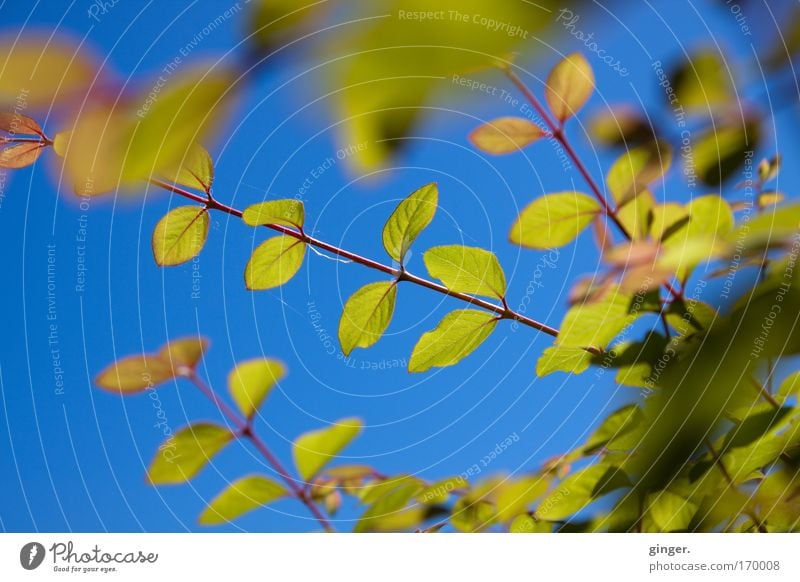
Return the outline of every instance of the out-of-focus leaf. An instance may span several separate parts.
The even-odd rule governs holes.
[[[4,148],[1,140],[0,142],[0,168],[11,169],[19,169],[33,164],[39,157],[44,150],[44,145],[37,142],[27,142],[15,144],[14,143],[8,144]]]
[[[522,211],[510,232],[510,241],[525,247],[537,249],[547,249],[563,246],[571,242],[597,217],[601,210],[599,203],[591,197],[577,192],[561,192],[546,195],[535,200]]]
[[[276,360],[263,358],[240,363],[231,371],[228,377],[228,383],[230,394],[245,418],[251,418],[260,407],[277,382],[286,376],[286,368],[282,363]]]
[[[637,111],[625,106],[620,106],[604,110],[593,116],[589,124],[590,133],[594,140],[610,146],[622,145],[628,148],[654,140],[653,130],[645,117]]]
[[[97,385],[106,390],[122,393],[124,395],[137,393],[172,379],[175,375],[173,368],[169,363],[157,355],[147,354],[127,357],[109,366],[98,375],[95,381]]]
[[[662,179],[669,169],[672,162],[672,149],[666,142],[658,141],[633,148],[623,153],[612,165],[607,175],[606,182],[618,207],[622,207],[636,196],[639,192],[658,180]]]
[[[260,226],[268,224],[277,224],[286,225],[298,229],[302,229],[305,217],[304,205],[301,201],[292,199],[269,201],[250,206],[243,213],[243,221],[250,226]]]
[[[214,175],[214,169],[213,162],[210,155],[207,150],[194,142],[189,148],[184,157],[180,162],[176,169],[169,169],[164,172],[164,177],[171,182],[191,188],[201,190],[209,194],[213,183]]]
[[[339,339],[343,353],[348,356],[356,347],[369,347],[378,341],[390,323],[394,310],[397,292],[397,287],[394,281],[371,283],[356,291],[346,303],[339,324]]]
[[[689,219],[688,213],[684,207],[680,204],[674,203],[657,204],[651,211],[652,216],[651,221],[650,234],[655,241],[665,241],[688,223]]]
[[[408,368],[410,372],[423,372],[435,367],[445,367],[454,365],[473,352],[484,341],[488,338],[496,326],[497,320],[495,314],[469,309],[455,311],[446,315],[435,329],[424,334],[415,346],[411,356]]]
[[[0,105],[13,106],[20,100],[30,107],[45,108],[62,104],[67,100],[82,98],[95,77],[96,67],[92,59],[74,42],[62,37],[54,37],[49,33],[39,35],[26,31],[23,38],[14,40],[14,35],[7,35],[5,40],[0,43],[0,53],[3,57],[0,67]]]
[[[232,521],[253,510],[266,505],[288,495],[287,489],[269,478],[257,475],[242,478],[231,484],[212,501],[199,517],[199,523],[203,525],[217,525]]]
[[[583,454],[590,455],[595,453],[602,448],[611,449],[625,449],[630,448],[636,444],[630,442],[630,436],[643,426],[644,419],[641,410],[637,405],[627,405],[610,414],[587,440],[582,449]]]
[[[293,446],[293,453],[296,467],[301,478],[309,481],[328,463],[350,443],[361,431],[363,423],[359,418],[347,418],[338,421],[330,427],[305,433],[296,439]]]
[[[207,239],[209,226],[209,217],[206,208],[195,206],[184,206],[172,210],[158,222],[152,236],[152,246],[155,262],[160,266],[174,266],[182,264],[192,259],[200,253]]]
[[[511,524],[509,531],[511,533],[551,533],[553,526],[551,523],[543,521],[537,521],[531,516],[526,513],[515,518]]]
[[[675,98],[679,104],[688,110],[695,110],[712,113],[714,107],[725,104],[735,97],[731,85],[729,68],[720,54],[711,50],[701,50],[691,55],[689,60],[682,63],[670,76],[671,86],[675,93]]]
[[[536,517],[541,520],[552,521],[557,521],[565,519],[577,512],[596,499],[619,488],[630,486],[630,481],[623,471],[616,467],[603,463],[599,463],[577,472],[569,476],[544,498],[535,511]]]
[[[404,481],[385,491],[376,501],[375,500],[360,518],[354,529],[356,533],[371,531],[388,531],[394,528],[394,520],[402,513],[401,510],[421,491],[421,485],[412,481]]]
[[[427,251],[424,256],[424,261],[430,275],[435,278],[440,279],[445,286],[452,291],[476,295],[480,295],[504,299],[506,292],[506,280],[505,275],[494,253],[480,248],[455,245],[435,247]]]
[[[654,522],[662,532],[669,532],[688,531],[692,520],[699,507],[688,499],[667,490],[662,490],[650,495],[648,499],[647,511]]]
[[[775,396],[776,399],[780,402],[784,402],[793,396],[800,395],[800,372],[795,372],[787,377],[781,384]]]
[[[0,130],[7,133],[12,136],[19,135],[36,135],[40,137],[44,137],[44,132],[38,122],[31,118],[16,112],[0,112]]]
[[[734,217],[733,212],[728,202],[718,195],[706,195],[694,199],[685,207],[691,218],[687,227],[689,235],[693,236],[708,235],[714,237],[724,237],[733,231],[734,225]]]
[[[678,299],[672,301],[665,313],[665,316],[669,325],[674,328],[679,335],[687,335],[691,333],[703,332],[709,328],[717,316],[717,311],[711,306],[698,300],[692,300],[686,301]]]
[[[704,183],[712,186],[718,186],[736,172],[744,163],[751,151],[756,149],[760,140],[761,129],[759,121],[754,118],[745,119],[744,126],[741,119],[733,119],[727,125],[720,124],[699,136],[694,146],[692,157],[687,160],[687,170],[695,173]]]
[[[537,360],[536,372],[538,376],[543,377],[555,372],[559,371],[576,374],[579,374],[587,370],[592,360],[592,354],[582,348],[553,346],[545,349],[538,361]]]
[[[235,437],[231,431],[223,427],[210,423],[196,423],[179,430],[175,435],[163,443],[148,469],[148,479],[151,484],[158,485],[183,483],[191,479],[200,472],[203,467]]]
[[[417,190],[401,202],[386,222],[382,234],[384,248],[391,258],[402,264],[406,254],[410,247],[419,235],[431,222],[435,214],[438,203],[438,188],[436,183],[431,183]]]
[[[438,504],[445,503],[449,498],[452,491],[463,491],[469,489],[469,484],[465,478],[461,476],[457,476],[438,481],[426,487],[418,494],[416,498],[419,503],[432,504]]]
[[[158,352],[158,356],[170,365],[177,375],[184,375],[194,369],[195,369],[208,347],[209,343],[207,339],[196,337],[188,337],[171,341],[162,347]]]
[[[618,210],[617,216],[620,222],[625,228],[626,232],[631,236],[633,240],[640,240],[645,239],[648,235],[651,227],[652,211],[655,205],[652,194],[646,190],[642,190],[630,201]]]
[[[282,235],[270,239],[261,244],[253,253],[246,267],[245,274],[246,287],[251,290],[265,290],[279,287],[291,280],[301,267],[305,256],[306,245],[302,241],[287,235]]]
[[[574,53],[567,56],[555,66],[549,75],[546,82],[545,96],[552,112],[558,120],[562,122],[573,116],[581,109],[591,96],[594,90],[594,74],[590,65],[584,56],[580,53]]]
[[[532,502],[542,496],[548,489],[548,480],[540,476],[532,476],[508,481],[501,484],[494,493],[496,510],[496,520],[502,523],[512,520],[516,516],[525,511]]]
[[[540,127],[527,119],[515,117],[503,117],[492,121],[479,127],[471,133],[469,137],[474,146],[487,153],[495,155],[509,154],[524,148],[543,137],[544,133]]]

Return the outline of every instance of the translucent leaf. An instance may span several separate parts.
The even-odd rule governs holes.
[[[698,509],[697,505],[683,497],[667,490],[663,490],[652,494],[648,498],[648,513],[661,532],[675,532],[688,531],[692,520]]]
[[[603,448],[626,449],[631,448],[636,444],[636,440],[628,438],[643,426],[644,418],[641,409],[636,405],[627,405],[615,411],[609,415],[586,441],[582,449],[583,454],[590,455]]]
[[[277,224],[289,226],[298,229],[302,229],[305,217],[304,206],[301,201],[292,199],[269,201],[250,206],[244,212],[242,218],[247,225],[255,227],[270,224]]]
[[[630,482],[626,475],[618,468],[601,463],[579,471],[569,476],[544,498],[536,510],[535,515],[539,520],[557,521],[565,519],[577,512],[596,499],[616,489],[629,486]]]
[[[527,514],[524,514],[517,517],[513,520],[509,529],[509,533],[551,533],[553,527],[551,523],[542,521],[537,521],[531,516]]]
[[[469,489],[469,484],[465,478],[460,476],[456,476],[438,481],[424,488],[417,496],[418,503],[433,504],[441,504],[447,501],[453,491],[463,491]]]
[[[293,446],[294,461],[301,479],[309,481],[328,463],[346,447],[361,431],[363,423],[359,418],[347,418],[338,421],[330,427],[305,433],[296,439]]]
[[[158,485],[183,483],[193,478],[209,461],[215,455],[225,447],[236,436],[226,428],[210,423],[198,423],[186,427],[178,431],[174,436],[163,443],[148,469],[148,478],[151,484]]]
[[[0,152],[0,168],[13,169],[19,169],[33,164],[39,157],[44,150],[43,144],[35,142],[27,142],[23,143],[6,145]],[[0,141],[0,147],[3,146],[1,139]]]
[[[438,202],[438,188],[436,183],[431,183],[417,190],[399,204],[386,223],[383,230],[383,244],[386,251],[392,259],[402,264],[408,250],[418,236],[431,222],[435,214]]]
[[[109,366],[98,375],[95,381],[98,386],[106,390],[129,394],[137,393],[172,379],[176,375],[170,363],[157,355],[147,354],[127,357]]]
[[[286,376],[286,368],[281,362],[271,359],[257,359],[237,364],[228,377],[228,383],[230,394],[245,418],[251,418],[260,407],[276,383]]]
[[[613,163],[607,175],[606,182],[618,207],[622,207],[642,190],[663,177],[670,168],[672,161],[672,149],[666,142],[659,141],[637,147],[626,151]]]
[[[498,522],[506,522],[511,520],[516,516],[525,511],[532,502],[540,497],[547,491],[549,484],[548,480],[540,476],[532,476],[504,482],[494,492],[496,511],[496,518]]]
[[[199,523],[203,525],[216,525],[232,521],[253,510],[289,495],[284,487],[272,480],[261,476],[256,475],[242,478],[233,483],[229,486],[212,501],[199,517]]]
[[[625,228],[626,232],[631,236],[633,240],[643,240],[648,236],[650,229],[650,222],[655,204],[652,194],[646,190],[641,190],[633,199],[618,210],[617,216],[620,222]]]
[[[431,276],[440,280],[449,290],[474,295],[488,296],[503,299],[506,293],[506,280],[505,275],[494,253],[480,248],[455,245],[435,247],[427,251],[424,256],[424,262]]]
[[[213,162],[210,155],[207,150],[194,142],[189,148],[184,159],[180,160],[180,164],[177,169],[169,170],[165,172],[164,176],[168,181],[194,189],[199,189],[209,194],[213,183],[214,175]]]
[[[497,155],[513,153],[533,143],[542,137],[544,133],[540,127],[527,119],[515,117],[503,117],[492,121],[479,127],[470,134],[469,139],[479,149],[487,153]]]
[[[617,289],[611,289],[601,300],[590,304],[579,304],[571,308],[567,313],[562,323],[561,329],[556,341],[557,345],[564,347],[582,347],[595,346],[604,348],[624,329],[636,319],[642,312],[632,312],[631,308],[633,301],[631,296],[622,293]]]
[[[209,344],[208,340],[204,338],[193,337],[183,338],[184,339],[173,340],[161,348],[158,354],[161,359],[170,364],[177,374],[185,373],[188,370],[193,370],[201,359]]]
[[[650,233],[651,237],[657,241],[666,241],[673,235],[687,224],[689,220],[688,212],[681,204],[673,203],[668,203],[655,206],[651,212],[652,216],[651,220]]]
[[[583,106],[593,93],[595,80],[591,66],[583,55],[579,53],[574,53],[569,55],[556,65],[547,78],[545,96],[551,110],[557,119],[562,122],[576,114]]]
[[[473,499],[469,496],[465,496],[460,499],[454,504],[450,520],[453,526],[458,530],[462,532],[469,533],[478,532],[487,528],[494,522],[496,510],[494,504],[484,499]]]
[[[561,192],[547,195],[535,200],[522,211],[510,232],[510,241],[525,247],[537,249],[549,249],[566,245],[572,241],[597,217],[601,210],[597,201],[587,195],[575,192]]]
[[[383,334],[390,323],[394,310],[397,292],[396,282],[389,282],[378,282],[366,285],[354,293],[346,303],[340,320],[338,334],[342,350],[345,355],[349,355],[356,347],[366,348],[377,342]]]
[[[206,208],[195,206],[184,206],[172,210],[157,223],[152,238],[152,249],[156,263],[160,266],[176,266],[191,260],[200,253],[207,239],[209,226],[209,217]]]
[[[447,367],[457,363],[470,354],[489,337],[496,325],[496,316],[492,314],[475,310],[466,309],[452,312],[446,315],[435,329],[424,334],[414,348],[409,364],[409,372],[423,372],[435,367]]]
[[[36,135],[42,137],[44,136],[43,130],[37,121],[24,115],[14,112],[0,112],[0,130],[13,136],[21,134],[24,135]]]
[[[784,402],[793,396],[800,395],[800,372],[796,372],[787,377],[781,384],[775,396],[779,402]]]
[[[587,370],[592,360],[592,354],[582,348],[553,346],[545,349],[541,356],[537,362],[536,373],[538,376],[543,377],[558,371],[570,373],[579,374]]]
[[[400,511],[420,492],[421,485],[412,481],[404,481],[387,490],[376,500],[369,507],[360,518],[354,529],[355,533],[360,533],[372,531],[390,531],[397,528],[395,520],[405,512]]]
[[[717,195],[706,195],[694,199],[685,207],[691,218],[687,226],[689,235],[694,236],[708,235],[714,237],[722,237],[732,232],[734,227],[734,216],[731,208],[727,201]]]
[[[93,62],[77,44],[58,37],[54,37],[49,33],[39,36],[26,32],[22,39],[15,39],[13,34],[6,36],[6,40],[0,42],[0,54],[4,55],[2,70],[0,70],[0,104],[11,106],[15,105],[20,96],[24,96],[25,102],[30,108],[51,107],[71,98],[82,98],[95,78],[96,68]]]
[[[246,287],[251,290],[265,290],[278,287],[289,281],[299,270],[302,265],[305,254],[306,244],[293,237],[284,235],[269,239],[260,245],[253,253],[246,267],[245,274]]]
[[[718,316],[717,311],[709,304],[696,300],[691,300],[685,301],[678,299],[671,302],[665,314],[668,324],[676,331],[678,335],[686,335],[703,331],[708,330]]]

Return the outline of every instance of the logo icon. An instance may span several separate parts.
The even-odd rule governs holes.
[[[30,542],[23,546],[20,552],[20,562],[23,568],[27,570],[33,570],[40,566],[44,559],[46,554],[44,546],[37,542]]]

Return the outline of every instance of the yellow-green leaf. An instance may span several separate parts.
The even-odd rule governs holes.
[[[515,152],[533,143],[542,137],[544,133],[540,127],[527,119],[515,117],[503,117],[492,121],[477,128],[470,134],[469,139],[479,149],[487,153],[497,155]]]
[[[551,533],[553,526],[551,523],[543,521],[537,521],[531,516],[527,514],[524,514],[517,517],[513,520],[509,529],[509,533]]]
[[[213,184],[214,174],[213,162],[210,155],[207,150],[198,144],[192,144],[176,169],[165,171],[165,178],[172,182],[191,188],[203,190],[204,192],[209,193]]]
[[[346,303],[340,320],[338,334],[342,350],[345,355],[349,355],[356,347],[366,348],[377,342],[383,334],[390,323],[394,311],[397,289],[395,282],[376,282],[365,286],[354,293]]]
[[[665,532],[688,531],[693,518],[699,507],[684,497],[663,489],[648,496],[648,513],[660,531]]]
[[[576,305],[568,311],[562,323],[561,329],[556,340],[557,345],[564,347],[582,347],[595,346],[603,348],[639,316],[643,314],[641,310],[637,312],[632,309],[632,297],[619,291],[619,288],[612,288],[598,301],[593,303]]]
[[[557,119],[562,122],[576,114],[583,106],[593,93],[595,80],[591,66],[583,55],[579,53],[574,53],[567,56],[554,67],[547,79],[545,96],[551,110]]]
[[[436,183],[431,183],[417,190],[399,204],[386,223],[383,230],[383,240],[384,248],[391,258],[402,264],[408,250],[418,236],[431,222],[435,214],[438,202],[438,188]]]
[[[505,275],[494,253],[480,248],[457,245],[435,247],[427,251],[424,256],[424,262],[431,276],[441,280],[444,285],[452,291],[476,295],[495,297],[501,299],[505,297],[506,291],[506,280]]]
[[[728,202],[718,195],[707,195],[694,198],[686,207],[690,220],[687,226],[689,235],[696,236],[707,235],[714,238],[723,237],[733,231],[735,221],[733,212]]]
[[[510,232],[510,241],[525,247],[537,249],[547,249],[566,245],[576,238],[600,213],[601,208],[596,200],[584,194],[576,192],[561,192],[543,196],[530,204],[522,211]]]
[[[652,216],[652,211],[655,205],[653,196],[648,190],[642,190],[628,203],[618,210],[617,216],[620,222],[633,240],[640,240],[644,239],[648,236],[650,229],[650,223]]]
[[[236,436],[231,431],[223,427],[210,423],[197,423],[186,427],[178,431],[174,436],[163,443],[153,460],[148,470],[148,480],[154,485],[183,483],[191,479],[220,451]]]
[[[257,359],[240,363],[229,373],[228,382],[230,394],[244,416],[248,418],[252,417],[259,408],[274,386],[278,382],[286,375],[286,368],[281,362],[271,359]]]
[[[446,315],[435,329],[424,334],[414,348],[409,364],[409,372],[423,372],[435,367],[445,367],[454,365],[473,352],[482,343],[487,339],[494,329],[497,321],[496,316],[490,313],[469,309],[454,311]]]
[[[330,427],[305,433],[296,439],[293,446],[293,453],[296,467],[301,478],[309,482],[327,464],[347,446],[361,431],[363,424],[361,420],[356,418],[347,418],[338,421]]]
[[[184,206],[172,210],[157,223],[152,238],[152,249],[156,263],[160,266],[174,266],[182,264],[192,259],[200,253],[207,239],[209,226],[209,217],[206,209],[198,206]]]
[[[775,396],[776,400],[780,402],[784,402],[793,396],[800,395],[800,372],[795,372],[786,378],[781,384]]]
[[[269,239],[260,245],[253,253],[246,267],[245,274],[246,287],[251,290],[265,290],[278,287],[289,281],[298,271],[302,265],[305,254],[305,243],[291,236],[284,235]]]
[[[511,521],[514,517],[527,510],[528,506],[536,499],[542,496],[547,490],[549,485],[548,480],[540,476],[531,476],[513,480],[504,481],[495,491],[496,518],[498,522],[504,522]]]
[[[273,480],[257,475],[242,478],[233,483],[215,498],[211,502],[199,517],[199,523],[203,525],[216,525],[232,521],[253,510],[266,505],[288,495],[287,490]]]
[[[247,225],[255,227],[270,224],[278,224],[293,227],[299,229],[303,228],[305,215],[303,202],[293,199],[285,199],[281,200],[269,201],[253,205],[247,208],[244,212],[242,218]]]
[[[535,513],[537,519],[549,521],[557,521],[565,519],[582,509],[597,498],[621,487],[629,486],[630,482],[626,475],[616,467],[601,463],[584,469],[572,474],[563,481],[540,503]]]
[[[140,392],[172,379],[176,374],[169,362],[156,355],[144,354],[124,358],[109,366],[98,375],[95,381],[97,385],[104,389],[125,394],[131,394]]]
[[[545,349],[538,361],[537,360],[536,372],[538,376],[543,377],[558,371],[579,374],[585,371],[589,366],[592,360],[592,354],[581,348],[553,346]]]
[[[204,338],[192,337],[188,337],[172,341],[162,347],[159,352],[159,357],[169,364],[177,374],[185,373],[194,369],[207,349],[209,344],[208,340]]]
[[[641,191],[662,178],[670,168],[672,161],[672,149],[666,142],[657,141],[625,151],[613,164],[607,175],[606,181],[609,189],[618,207],[622,207]]]

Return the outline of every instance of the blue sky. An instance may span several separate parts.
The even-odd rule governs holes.
[[[334,338],[343,301],[361,285],[381,279],[381,274],[310,253],[300,274],[279,291],[252,294],[244,289],[242,273],[249,253],[265,236],[222,214],[213,215],[210,239],[199,260],[171,270],[158,269],[153,262],[148,239],[156,222],[169,208],[184,202],[152,189],[141,199],[98,198],[82,209],[69,191],[57,192],[48,160],[9,176],[0,204],[0,243],[4,250],[3,329],[0,347],[0,473],[4,475],[0,509],[0,529],[7,531],[179,531],[200,529],[195,518],[228,481],[253,472],[272,473],[250,447],[235,442],[189,485],[156,489],[144,484],[145,468],[162,439],[157,416],[159,407],[173,431],[193,420],[221,420],[219,413],[186,382],[164,386],[156,395],[122,398],[97,390],[90,381],[106,364],[124,355],[153,350],[169,339],[200,333],[213,342],[202,371],[216,389],[224,393],[226,375],[235,362],[264,355],[284,360],[291,372],[265,404],[257,428],[287,464],[293,437],[345,416],[363,417],[367,430],[345,453],[348,462],[370,463],[386,474],[409,472],[432,480],[466,471],[511,434],[520,438],[479,475],[523,472],[574,446],[609,409],[638,396],[633,390],[616,388],[612,374],[534,378],[535,360],[552,339],[505,323],[473,356],[455,367],[412,376],[403,367],[417,338],[460,303],[419,288],[401,285],[396,314],[385,339],[343,361]],[[565,173],[556,152],[547,142],[508,158],[488,158],[472,150],[465,137],[481,119],[516,114],[512,106],[494,96],[463,90],[456,101],[441,99],[452,111],[431,111],[412,133],[410,147],[379,177],[361,177],[337,157],[335,122],[325,101],[303,108],[325,92],[308,73],[273,91],[307,69],[305,63],[288,59],[260,73],[239,99],[236,110],[211,148],[217,164],[216,197],[241,208],[266,198],[293,197],[311,176],[304,198],[309,228],[315,236],[382,261],[381,226],[399,200],[423,184],[438,181],[441,207],[434,223],[415,243],[408,269],[423,274],[422,250],[440,244],[468,244],[496,251],[510,281],[509,304],[518,307],[533,281],[528,314],[557,326],[563,316],[570,280],[595,270],[597,257],[587,238],[560,250],[556,262],[542,262],[548,253],[520,250],[507,243],[507,232],[520,208],[544,192],[586,188],[575,169]],[[611,3],[609,10],[584,10],[578,28],[594,33],[598,44],[625,64],[632,74],[623,78],[588,52],[601,89],[586,109],[591,113],[610,103],[642,101],[666,124],[673,122],[651,65],[655,59],[670,63],[687,49],[717,44],[733,67],[753,75],[751,42],[725,7],[680,2]],[[228,8],[220,3],[118,2],[96,21],[87,15],[92,2],[0,2],[0,18],[6,31],[44,29],[86,38],[119,74],[146,83],[205,26]],[[288,500],[249,515],[221,531],[302,531],[315,528],[302,505]],[[189,58],[199,60],[236,50],[247,17],[244,9],[204,39]],[[543,76],[559,52],[581,50],[582,42],[558,28],[537,59],[523,56],[520,63]],[[591,150],[577,125],[569,132],[593,175],[599,179],[613,158],[609,153]],[[787,130],[767,140],[755,157],[773,155],[777,145],[788,159],[797,145]],[[679,171],[672,170],[668,198],[686,200]],[[799,175],[791,168],[781,176],[781,189],[791,191]],[[57,349],[65,389],[57,394],[53,349]],[[344,507],[340,528],[351,529],[354,507]],[[85,249],[85,287],[78,291],[78,266]],[[328,342],[312,325],[312,312],[331,337]],[[499,75],[489,73],[486,82],[511,90]],[[55,280],[48,297],[48,260],[54,261]],[[775,126],[786,128],[793,112],[778,115]]]

